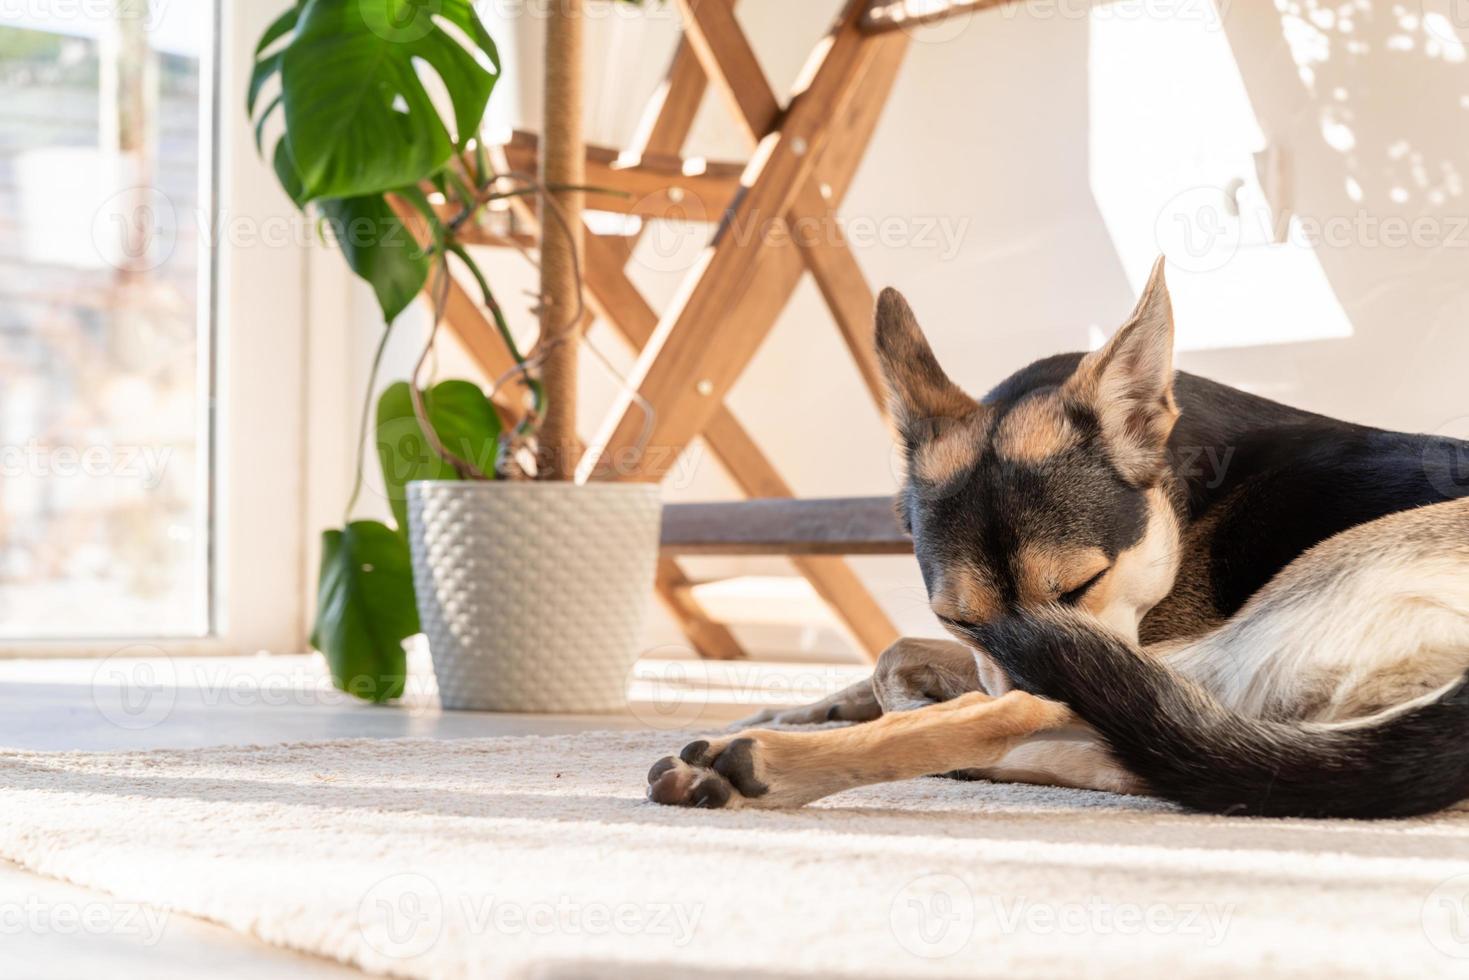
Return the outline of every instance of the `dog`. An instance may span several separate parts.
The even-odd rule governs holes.
[[[941,774],[1156,795],[1198,811],[1252,815],[1377,818],[1429,813],[1469,798],[1469,444],[1448,438],[1388,432],[1312,414],[1173,369],[1173,313],[1160,258],[1131,317],[1099,351],[1045,358],[1014,374],[982,399],[973,399],[947,378],[903,296],[885,289],[876,312],[876,341],[907,473],[895,507],[915,549],[933,611],[957,641],[904,639],[882,654],[872,678],[806,708],[760,716],[753,723],[846,720],[862,724],[811,731],[750,729],[721,739],[695,741],[650,769],[648,796],[657,803],[710,807],[791,807],[862,784]]]

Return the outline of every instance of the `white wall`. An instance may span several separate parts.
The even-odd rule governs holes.
[[[1094,345],[1123,318],[1154,255],[1167,248],[1180,323],[1180,367],[1318,411],[1384,426],[1469,434],[1469,392],[1461,373],[1469,355],[1469,213],[1463,183],[1469,167],[1469,70],[1464,55],[1465,26],[1405,4],[1363,0],[1338,10],[1307,0],[1226,3],[1222,21],[1207,0],[1088,5],[1084,0],[1034,0],[919,30],[872,147],[841,212],[873,285],[896,285],[909,296],[950,374],[977,393],[1037,356]],[[805,281],[730,399],[734,408],[802,496],[880,494],[895,488],[895,466],[882,426],[847,359],[815,288]],[[594,139],[614,142],[629,132],[675,41],[672,15],[654,12],[646,26],[611,17],[596,27],[589,114]],[[738,10],[778,91],[786,89],[837,3],[745,0]],[[905,632],[936,633],[911,559],[864,559],[854,563]],[[666,301],[699,243],[647,239],[630,271],[657,306]],[[741,159],[746,151],[716,98],[705,104],[688,152]],[[676,474],[668,499],[733,497],[715,464],[695,454]],[[494,260],[501,294],[528,332],[533,327],[520,293],[534,282],[519,259]],[[534,32],[521,24],[496,36],[531,39],[509,57],[525,105],[534,99]],[[831,650],[834,634],[742,630],[755,646]],[[377,330],[368,296],[358,292],[352,402]],[[589,362],[584,428],[591,431],[617,388],[603,367]],[[401,377],[422,323],[404,321],[387,374]],[[1271,244],[1267,228],[1283,207],[1296,214],[1293,243]],[[1179,221],[1196,234],[1218,220],[1221,233],[1207,251],[1181,235]],[[1253,155],[1269,146],[1285,179],[1260,178]],[[1228,216],[1220,188],[1237,177],[1242,218]],[[593,341],[625,368],[630,359],[599,329]],[[661,622],[649,644],[677,643],[677,633]],[[745,562],[739,572],[780,571],[781,562]],[[1450,0],[1422,0],[1428,12],[1453,13]],[[441,376],[466,370],[446,349]],[[1302,228],[1330,236],[1314,247],[1301,241]]]

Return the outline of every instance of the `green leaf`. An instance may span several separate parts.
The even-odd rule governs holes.
[[[312,638],[313,645],[326,655],[336,687],[367,701],[384,702],[403,695],[407,667],[402,641],[420,631],[413,586],[411,560],[405,539],[377,521],[359,521],[324,532],[316,621]]]
[[[406,486],[412,480],[451,480],[459,478],[453,467],[439,458],[429,445],[413,411],[410,389],[406,382],[397,382],[385,390],[378,401],[376,434],[377,448],[389,501],[401,535],[408,532]],[[424,392],[425,411],[434,430],[445,447],[489,476],[493,474],[501,427],[497,412],[480,387],[468,381],[447,380]]]
[[[283,96],[278,94],[266,107],[259,117],[254,128],[255,146],[258,154],[263,155],[264,130],[271,114],[283,101]]]
[[[254,54],[255,59],[247,94],[247,116],[253,118],[258,98],[268,80],[280,71],[283,51],[276,51],[266,56],[266,51],[277,41],[296,28],[300,12],[299,4],[295,4],[269,25],[257,45]],[[261,122],[276,107],[272,104],[262,115]]]
[[[290,157],[289,148],[283,137],[277,142],[273,157],[273,166],[281,187],[298,207],[302,206],[301,198],[303,193],[299,176],[296,171],[294,163]]]
[[[499,69],[497,49],[467,0],[308,0],[297,23],[295,37],[281,56],[287,135],[308,199],[378,194],[427,179],[476,133]],[[450,131],[418,74],[420,63],[438,75],[453,107],[454,133]],[[470,42],[468,49],[436,21],[453,24]]]
[[[277,40],[293,30],[297,24],[302,2],[299,0],[269,25],[257,45],[255,51],[257,58]]]
[[[326,198],[316,202],[351,268],[373,288],[386,320],[390,323],[410,304],[423,288],[428,276],[429,260],[382,194],[349,198]],[[294,160],[294,143],[289,148]],[[296,173],[301,169],[296,159]]]

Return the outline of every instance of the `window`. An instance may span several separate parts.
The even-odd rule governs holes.
[[[9,6],[0,27],[0,370],[0,640],[138,636],[197,637],[210,631],[210,252],[201,246],[198,216],[210,213],[212,114],[206,110],[213,31],[208,3],[119,3]]]

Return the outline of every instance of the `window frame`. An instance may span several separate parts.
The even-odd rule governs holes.
[[[319,318],[334,308],[345,326],[351,299],[348,283],[325,263],[307,243],[309,224],[279,189],[272,171],[256,154],[253,131],[243,111],[253,60],[254,41],[287,3],[213,0],[213,42],[201,67],[201,199],[211,211],[200,234],[214,243],[201,267],[200,349],[201,377],[207,379],[202,425],[209,437],[207,480],[209,610],[207,634],[192,639],[139,636],[0,640],[0,657],[104,657],[120,651],[188,656],[303,652],[309,630],[307,560],[314,551],[305,532],[309,515],[321,509],[309,503],[307,432],[308,303]],[[312,268],[321,269],[319,293],[307,289]],[[268,237],[269,230],[291,229],[289,235]]]

